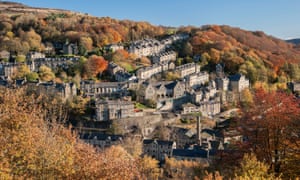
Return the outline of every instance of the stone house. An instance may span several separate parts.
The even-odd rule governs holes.
[[[16,73],[18,68],[18,64],[14,63],[0,63],[0,76],[6,79],[11,79]]]
[[[131,44],[128,50],[130,54],[131,52],[139,57],[146,56],[148,56],[159,53],[163,51],[164,51],[165,48],[166,47],[157,40],[153,39],[144,39],[142,40],[136,41]]]
[[[176,149],[176,143],[173,141],[155,140],[157,139],[151,140],[153,139],[146,139],[144,140],[143,141],[143,155],[147,155],[156,159],[160,161],[164,161],[165,159],[165,157],[172,157],[173,148],[174,149]]]
[[[139,79],[144,79],[142,80],[148,79],[154,75],[162,72],[162,66],[159,64],[153,64],[152,66],[140,68],[141,69],[137,70],[136,74]]]
[[[210,162],[211,163],[209,158],[210,156],[209,150],[207,150],[199,148],[193,148],[191,149],[174,149],[173,152],[173,157],[177,160],[181,160],[192,161],[197,162],[204,166],[209,166]]]
[[[122,71],[122,72],[126,70],[125,69],[113,62],[109,62],[108,67],[108,69],[107,69],[110,74],[110,75],[114,76],[117,72]]]
[[[62,68],[66,69],[71,65],[78,62],[79,60],[79,58],[77,57],[59,57],[55,58],[42,58],[30,59],[32,60],[27,62],[28,66],[30,66],[30,70],[32,71],[36,71],[37,72],[42,65],[44,65],[52,69],[55,69],[59,67]]]
[[[80,135],[80,139],[84,140],[83,141],[96,147],[98,147],[102,149],[109,147],[110,147],[113,145],[117,145],[122,143],[123,141],[123,136],[121,135],[111,135],[99,133],[85,133]]]
[[[119,71],[117,72],[116,72],[114,76],[116,81],[120,82],[131,81],[136,81],[137,79],[137,77],[136,76],[125,71]]]
[[[23,65],[27,65],[23,63],[10,63],[4,62],[6,63],[0,63],[0,76],[5,78],[7,79],[11,79],[15,76],[17,72],[19,67]]]
[[[166,85],[166,87],[169,91],[170,89],[171,95],[171,97],[174,98],[178,98],[184,95],[185,91],[185,86],[183,82],[179,81],[175,81],[171,83]]]
[[[109,96],[121,96],[126,94],[127,92],[127,83],[123,82],[104,82],[86,81],[81,81],[80,86],[80,91],[85,95],[90,97]]]
[[[228,91],[229,89],[230,82],[229,78],[225,77],[223,78],[219,78],[219,77],[214,81],[216,81],[217,89],[221,91]]]
[[[40,52],[32,51],[28,53],[27,52],[26,59],[29,60],[41,59],[45,58],[45,54]]]
[[[220,113],[221,111],[221,105],[220,101],[211,100],[209,101],[204,101],[197,104],[197,105],[189,103],[185,104],[182,105],[182,114],[188,114],[200,112],[204,116],[213,116]]]
[[[289,82],[287,85],[288,87],[293,93],[300,92],[300,83],[298,82]]]
[[[248,88],[249,88],[250,84],[249,80],[247,79],[246,78],[244,75],[240,74],[234,74],[236,75],[229,76],[230,84],[230,90],[234,92],[240,92],[245,89]]]
[[[223,138],[224,144],[231,144],[237,142],[242,142],[243,140],[243,135],[241,134],[242,133],[236,130],[229,130],[224,132],[224,136]]]
[[[105,47],[106,50],[111,50],[111,52],[115,52],[115,51],[124,49],[124,46],[120,44],[110,44],[106,46]]]
[[[182,78],[183,78],[190,75],[195,73],[199,73],[200,71],[200,65],[199,65],[195,63],[189,63],[187,64],[183,64],[185,65],[178,66],[175,68],[175,72]]]
[[[158,63],[158,64],[171,61],[175,61],[177,56],[176,52],[174,51],[166,51],[168,52],[164,52],[157,54],[153,55],[152,58],[152,63]]]
[[[186,82],[187,86],[192,88],[194,89],[199,87],[203,85],[208,82],[209,82],[209,74],[206,72],[198,72],[200,73],[195,73],[190,75],[186,77]]]
[[[52,81],[48,82],[45,82],[29,83],[26,84],[28,89],[34,90],[38,93],[48,95],[50,96],[51,95],[58,97],[59,97],[63,100],[71,99],[75,96],[77,96],[77,89],[75,84],[73,83],[56,83]]]
[[[154,64],[150,66],[141,68],[137,70],[136,75],[139,79],[144,80],[151,78],[153,75],[161,73],[169,70],[174,69],[175,66],[173,62],[163,62],[165,63],[158,64]]]
[[[130,101],[114,100],[105,100],[96,103],[96,120],[99,121],[107,121],[116,119],[120,119],[134,116],[134,103]]]
[[[178,127],[172,127],[172,132],[170,134],[170,140],[172,140],[176,142],[176,148],[182,149],[185,148],[190,145],[195,144],[197,143],[196,132],[196,130],[194,129],[190,129]]]
[[[63,54],[72,55],[77,55],[78,53],[78,46],[76,44],[70,43],[65,43],[63,46]]]
[[[170,82],[160,82],[156,84],[149,83],[145,83],[140,86],[142,86],[140,89],[141,94],[139,95],[142,97],[140,98],[145,100],[150,99],[154,100],[158,99],[171,98],[178,98],[183,96],[185,92],[185,86],[183,82],[179,81],[174,81]]]

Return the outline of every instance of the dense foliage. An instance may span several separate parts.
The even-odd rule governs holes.
[[[146,37],[153,37],[164,33],[165,29],[157,26],[153,26],[146,22],[135,22],[127,20],[119,21],[108,17],[98,18],[83,14],[60,10],[52,11],[48,9],[37,9],[31,8],[18,4],[9,5],[5,3],[0,4],[2,10],[0,16],[0,39],[1,45],[0,50],[10,50],[8,51],[24,54],[30,50],[45,50],[45,46],[50,45],[49,43],[58,42],[65,43],[67,39],[70,42],[79,44],[79,50],[83,53],[103,46],[112,43],[125,42]]]

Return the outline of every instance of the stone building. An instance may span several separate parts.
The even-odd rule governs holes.
[[[26,56],[26,59],[29,60],[41,59],[45,58],[45,54],[40,52],[33,51],[29,52]]]
[[[221,91],[228,91],[229,89],[230,82],[229,78],[225,77],[222,78],[218,77],[217,76],[216,81],[217,89]]]
[[[175,72],[182,78],[183,78],[190,75],[195,73],[199,73],[200,71],[200,65],[199,65],[195,63],[189,63],[187,64],[183,64],[185,65],[178,66],[175,68]]]
[[[113,145],[117,145],[122,143],[123,141],[123,136],[121,135],[111,135],[99,133],[85,133],[80,135],[80,139],[84,140],[83,141],[96,147],[98,147],[102,149],[110,147]]]
[[[151,78],[153,75],[161,73],[165,71],[167,71],[173,69],[175,67],[174,63],[170,62],[163,62],[165,63],[158,64],[154,64],[148,67],[144,67],[137,70],[136,75],[139,79],[144,80]]]
[[[140,98],[145,100],[150,99],[154,100],[158,99],[173,98],[178,98],[183,96],[185,92],[185,86],[183,82],[179,81],[173,81],[169,82],[159,82],[155,84],[151,83],[146,83],[142,84],[140,90],[141,94],[139,95],[141,96]]]
[[[230,90],[234,92],[240,92],[245,89],[248,88],[249,88],[250,84],[249,80],[243,75],[239,74],[234,74],[236,75],[229,76],[230,84]]]
[[[191,103],[189,103],[182,105],[182,110],[183,108],[182,114],[188,114],[200,112],[204,116],[213,116],[220,113],[221,111],[221,105],[220,101],[210,100],[211,101],[206,101],[200,102],[200,103],[196,105]]]
[[[81,81],[80,86],[80,90],[84,95],[92,97],[107,96],[117,96],[119,97],[126,94],[127,92],[127,83],[123,82],[104,82],[86,81]]]
[[[149,56],[163,52],[165,50],[165,46],[157,40],[153,39],[145,39],[137,41],[136,41],[131,44],[128,50],[130,54],[131,52],[139,57],[145,56]]]
[[[152,63],[163,63],[171,61],[175,61],[176,59],[176,57],[177,55],[175,51],[166,51],[168,52],[164,52],[157,54],[153,55],[152,58]]]
[[[0,76],[6,79],[7,77],[7,79],[11,79],[16,73],[19,66],[19,64],[13,63],[0,63]]]
[[[126,70],[125,69],[113,62],[109,62],[108,67],[108,69],[107,69],[110,74],[110,75],[114,76],[117,72],[122,71],[122,72]]]
[[[111,50],[109,51],[114,52],[118,50],[123,50],[124,48],[125,47],[121,44],[110,44],[106,46],[105,47],[106,50]]]
[[[30,70],[33,71],[37,72],[42,65],[46,66],[52,69],[61,68],[67,69],[69,66],[73,64],[78,62],[79,60],[79,58],[77,57],[59,57],[55,58],[40,58],[30,59],[32,60],[27,62],[28,66],[30,66]]]
[[[70,43],[68,43],[68,42],[64,44],[63,47],[63,54],[70,55],[77,55],[78,53],[78,46],[76,44]]]
[[[96,103],[96,120],[99,121],[107,121],[115,119],[120,119],[130,117],[134,115],[134,106],[133,102],[129,101],[115,100],[105,100]]]
[[[299,93],[300,91],[300,82],[290,82],[288,83],[287,84],[288,88],[294,93]]]
[[[194,89],[199,87],[203,85],[209,81],[209,74],[206,72],[199,72],[197,73],[192,74],[188,76],[187,75],[186,82],[187,86],[192,88]]]
[[[29,83],[26,84],[28,89],[34,90],[38,93],[43,94],[50,96],[50,95],[54,96],[59,97],[63,100],[71,99],[75,96],[77,96],[77,89],[75,84],[73,83],[56,83],[52,81],[48,82],[45,82]]]
[[[140,68],[136,73],[138,78],[141,79],[146,80],[144,79],[148,79],[154,75],[162,72],[162,66],[159,64],[153,64],[152,66]]]
[[[147,155],[156,159],[160,161],[164,161],[165,159],[165,157],[172,157],[173,148],[174,149],[176,149],[176,143],[172,141],[156,140],[149,139],[145,139],[143,142],[143,155]]]

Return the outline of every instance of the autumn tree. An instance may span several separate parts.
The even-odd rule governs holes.
[[[55,76],[51,69],[48,67],[44,65],[42,65],[39,69],[38,73],[40,78],[41,78],[42,81],[49,81],[54,79],[55,77]]]
[[[165,176],[170,177],[177,179],[192,179],[196,177],[195,170],[197,168],[201,167],[201,164],[197,162],[193,161],[181,160],[177,160],[173,158],[166,158],[166,161],[163,167],[164,172]]]
[[[282,170],[287,168],[294,169],[294,163],[289,160],[295,159],[293,160],[299,161],[299,144],[296,143],[299,142],[299,124],[299,102],[293,96],[283,92],[273,91],[267,91],[261,88],[256,90],[253,99],[253,105],[249,107],[245,107],[243,110],[243,116],[241,119],[241,124],[244,130],[244,134],[247,140],[247,149],[251,150],[255,153],[259,160],[262,160],[270,166],[270,169],[278,175],[281,173],[286,173]]]
[[[28,66],[24,64],[22,65],[20,65],[17,70],[17,72],[15,76],[15,78],[19,79],[22,78],[27,77],[27,76],[30,72],[30,70]]]
[[[136,158],[141,156],[142,152],[142,148],[143,144],[142,143],[142,139],[138,136],[129,136],[125,138],[122,144],[122,147],[130,154],[134,157]]]
[[[260,179],[263,180],[272,179],[276,179],[274,175],[275,174],[270,173],[269,175],[268,170],[269,168],[267,164],[264,163],[259,161],[253,153],[249,153],[251,154],[245,154],[240,164],[241,165],[237,167],[235,173],[235,178],[233,179],[242,180]]]
[[[148,156],[143,156],[145,157],[139,158],[138,162],[138,166],[142,176],[143,176],[143,178],[150,180],[156,180],[162,177],[162,169],[159,168],[159,161],[155,159]]]
[[[49,113],[56,116],[62,116],[53,109],[63,103],[59,102],[44,102],[42,95],[36,96],[34,94],[30,95],[23,89],[6,89],[0,88],[0,143],[1,147],[0,152],[0,178],[3,179],[123,179],[127,180],[134,179],[141,179],[141,170],[137,161],[120,146],[114,146],[104,150],[100,150],[86,144],[77,138],[76,134],[62,124],[52,121],[48,119],[60,119],[63,117],[49,117]]]
[[[107,69],[108,65],[108,63],[102,56],[98,56],[94,55],[90,57],[89,58],[86,63],[87,69],[87,73],[88,73],[90,77],[95,77],[100,74]]]

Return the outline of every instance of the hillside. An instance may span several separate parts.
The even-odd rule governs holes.
[[[16,3],[0,2],[0,51],[5,50],[19,54],[25,54],[32,50],[39,51],[43,51],[54,43],[64,43],[68,41],[79,45],[79,51],[80,55],[85,55],[89,52],[103,53],[103,47],[108,44],[113,43],[128,43],[133,40],[141,39],[147,37],[161,37],[174,32],[174,30],[187,32],[191,35],[189,40],[174,47],[179,53],[179,57],[187,59],[185,62],[191,61],[186,57],[201,57],[201,64],[206,70],[213,71],[217,63],[224,63],[226,72],[231,73],[239,72],[247,75],[253,83],[257,81],[270,82],[284,82],[288,79],[300,80],[300,74],[298,74],[300,58],[300,48],[296,45],[265,34],[266,33],[260,31],[252,32],[224,25],[223,26],[211,25],[200,27],[192,27],[168,28],[160,26],[154,26],[146,22],[136,22],[128,20],[118,20],[107,17],[95,17],[85,14],[63,10],[42,8],[34,8]]]
[[[209,25],[199,28],[191,29],[192,37],[189,42],[193,48],[193,53],[201,55],[204,64],[215,64],[221,62],[225,64],[225,68],[227,72],[232,73],[240,72],[246,74],[252,82],[258,81],[271,82],[276,82],[280,76],[286,78],[286,75],[292,76],[290,66],[295,66],[296,71],[299,69],[298,65],[300,61],[300,51],[298,47],[293,44],[288,43],[283,40],[267,35],[263,32],[259,31],[254,32],[243,30],[239,28],[224,26]],[[294,77],[298,78],[298,74]]]
[[[0,39],[1,45],[0,50],[8,50],[12,52],[25,53],[31,50],[35,50],[42,51],[48,43],[58,42],[63,43],[67,41],[80,45],[81,50],[90,51],[97,47],[100,48],[110,43],[127,42],[133,39],[139,39],[145,37],[152,37],[164,34],[165,32],[165,28],[154,26],[146,22],[136,22],[128,20],[119,21],[108,17],[99,18],[80,13],[63,10],[42,8],[36,8],[28,7],[24,5],[15,3],[0,2]]]
[[[287,40],[287,42],[292,43],[297,45],[300,44],[300,38],[295,38],[297,39],[291,39]]]

